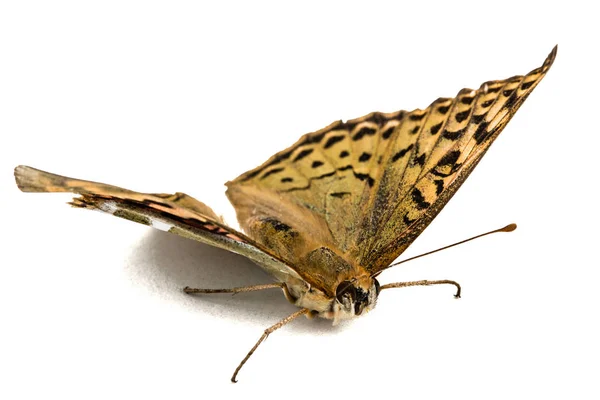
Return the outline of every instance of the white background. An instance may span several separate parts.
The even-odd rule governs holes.
[[[171,2],[5,1],[0,7],[0,183],[2,222],[0,249],[0,397],[4,399],[238,398],[359,398],[369,396],[415,399],[510,399],[551,398],[595,399],[599,398],[598,255],[598,51],[597,12],[575,1],[533,4],[524,1],[465,4],[461,2],[313,3],[291,6],[258,2]],[[182,286],[227,287],[269,282],[269,276],[243,258],[122,220],[63,206],[70,196],[22,194],[15,187],[11,171],[18,164],[148,192],[184,191],[215,207],[233,223],[235,218],[224,197],[222,184],[293,143],[301,134],[321,128],[334,120],[354,118],[369,112],[424,107],[439,96],[453,96],[461,87],[478,87],[483,81],[523,74],[540,65],[555,44],[559,45],[556,63],[449,205],[405,254],[404,258],[513,222],[520,224],[517,232],[493,236],[398,267],[381,275],[382,283],[418,279],[456,279],[464,286],[463,299],[454,301],[451,287],[415,288],[384,292],[374,313],[334,328],[328,321],[298,320],[269,337],[242,371],[237,385],[229,383],[231,373],[264,329],[295,310],[278,291],[229,296],[187,297],[179,291]]]

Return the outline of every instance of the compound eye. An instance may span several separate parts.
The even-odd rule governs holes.
[[[354,303],[357,296],[356,289],[351,281],[342,281],[338,286],[336,290],[336,298],[340,303],[344,303],[344,297],[350,297],[352,303]]]
[[[377,296],[378,294],[379,296],[380,290],[381,292],[381,288],[380,284],[377,279],[374,279],[375,287]]]

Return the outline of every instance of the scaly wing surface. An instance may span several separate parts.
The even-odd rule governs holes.
[[[556,55],[555,47],[543,64],[526,75],[484,83],[477,90],[463,89],[453,98],[439,98],[426,108],[392,113],[374,113],[346,122],[338,121],[321,130],[305,135],[293,146],[276,154],[263,164],[228,183],[227,195],[235,207],[241,227],[260,244],[272,239],[274,235],[264,236],[264,224],[285,228],[297,235],[294,241],[279,241],[269,246],[280,248],[290,262],[298,262],[303,254],[321,245],[334,250],[373,273],[383,269],[402,253],[442,209],[466,178],[527,97],[546,74]]]

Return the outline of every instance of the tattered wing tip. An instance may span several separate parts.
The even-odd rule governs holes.
[[[15,181],[18,187],[21,191],[24,191],[23,178],[22,179],[23,173],[23,169],[27,168],[26,166],[20,165],[16,167],[15,166],[14,173]]]
[[[89,202],[87,202],[84,196],[80,196],[82,197],[77,197],[73,198],[71,202],[67,202],[67,204],[73,207],[78,208],[93,208]]]
[[[39,171],[31,167],[23,165],[18,165],[14,170],[14,175],[16,183],[19,189],[24,192],[39,192],[43,191],[38,182]]]
[[[14,173],[16,183],[20,190],[24,192],[65,192],[69,191],[66,182],[69,178],[47,172],[23,165],[20,165],[15,168]]]

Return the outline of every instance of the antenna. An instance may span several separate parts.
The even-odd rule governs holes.
[[[505,227],[487,232],[455,243],[450,245],[445,246],[413,257],[394,263],[384,268],[376,273],[371,277],[376,277],[382,272],[387,269],[413,260],[422,257],[456,246],[470,241],[475,239],[495,233],[500,232],[510,232],[514,231],[517,227],[516,223],[511,223]]]

